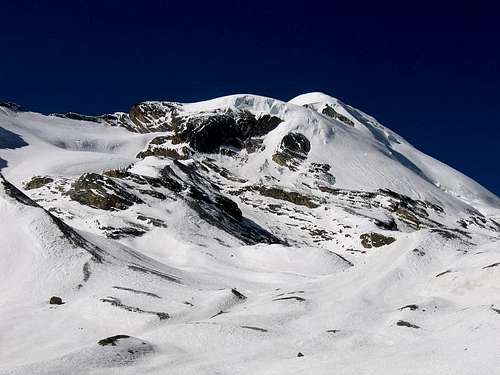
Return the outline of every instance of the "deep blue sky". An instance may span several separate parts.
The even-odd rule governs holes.
[[[0,41],[0,100],[15,101],[32,110],[45,113],[69,111],[96,114],[128,109],[135,102],[145,100],[195,101],[233,93],[254,93],[286,100],[305,92],[324,91],[371,114],[425,152],[464,172],[500,195],[500,32],[497,9],[478,2],[470,2],[466,5],[436,1],[430,7],[416,1],[414,7],[405,2],[399,7],[378,2],[330,1],[127,1],[89,1],[6,1],[1,4]]]

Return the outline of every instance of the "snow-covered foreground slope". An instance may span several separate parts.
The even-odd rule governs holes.
[[[251,95],[237,95],[196,103],[150,102],[135,104],[129,112],[93,117],[74,114],[46,116],[4,105],[0,107],[0,258],[0,374],[327,374],[494,374],[500,366],[498,339],[500,332],[500,199],[471,179],[422,153],[368,115],[322,93],[301,95],[287,103]],[[51,297],[61,297],[63,304],[49,304]]]

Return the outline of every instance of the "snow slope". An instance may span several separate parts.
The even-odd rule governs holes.
[[[151,102],[135,104],[129,113],[92,117],[43,115],[0,105],[0,282],[0,374],[326,374],[494,374],[500,366],[498,339],[500,331],[500,199],[463,174],[424,154],[370,116],[323,93],[309,93],[286,102],[252,95],[235,95],[197,103]],[[63,305],[49,304],[51,296],[62,297]]]

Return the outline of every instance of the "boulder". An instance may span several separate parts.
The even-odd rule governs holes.
[[[49,304],[54,305],[60,305],[64,304],[61,297],[56,296],[52,296],[49,301]]]

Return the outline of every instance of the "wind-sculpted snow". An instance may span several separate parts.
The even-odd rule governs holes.
[[[91,116],[70,113],[46,116],[26,111],[14,103],[0,104],[0,281],[0,374],[326,374],[495,374],[500,364],[498,352],[500,263],[500,200],[469,178],[424,154],[370,116],[326,94],[309,93],[286,102],[253,95],[234,95],[196,103],[148,102],[134,104],[128,112]]]

